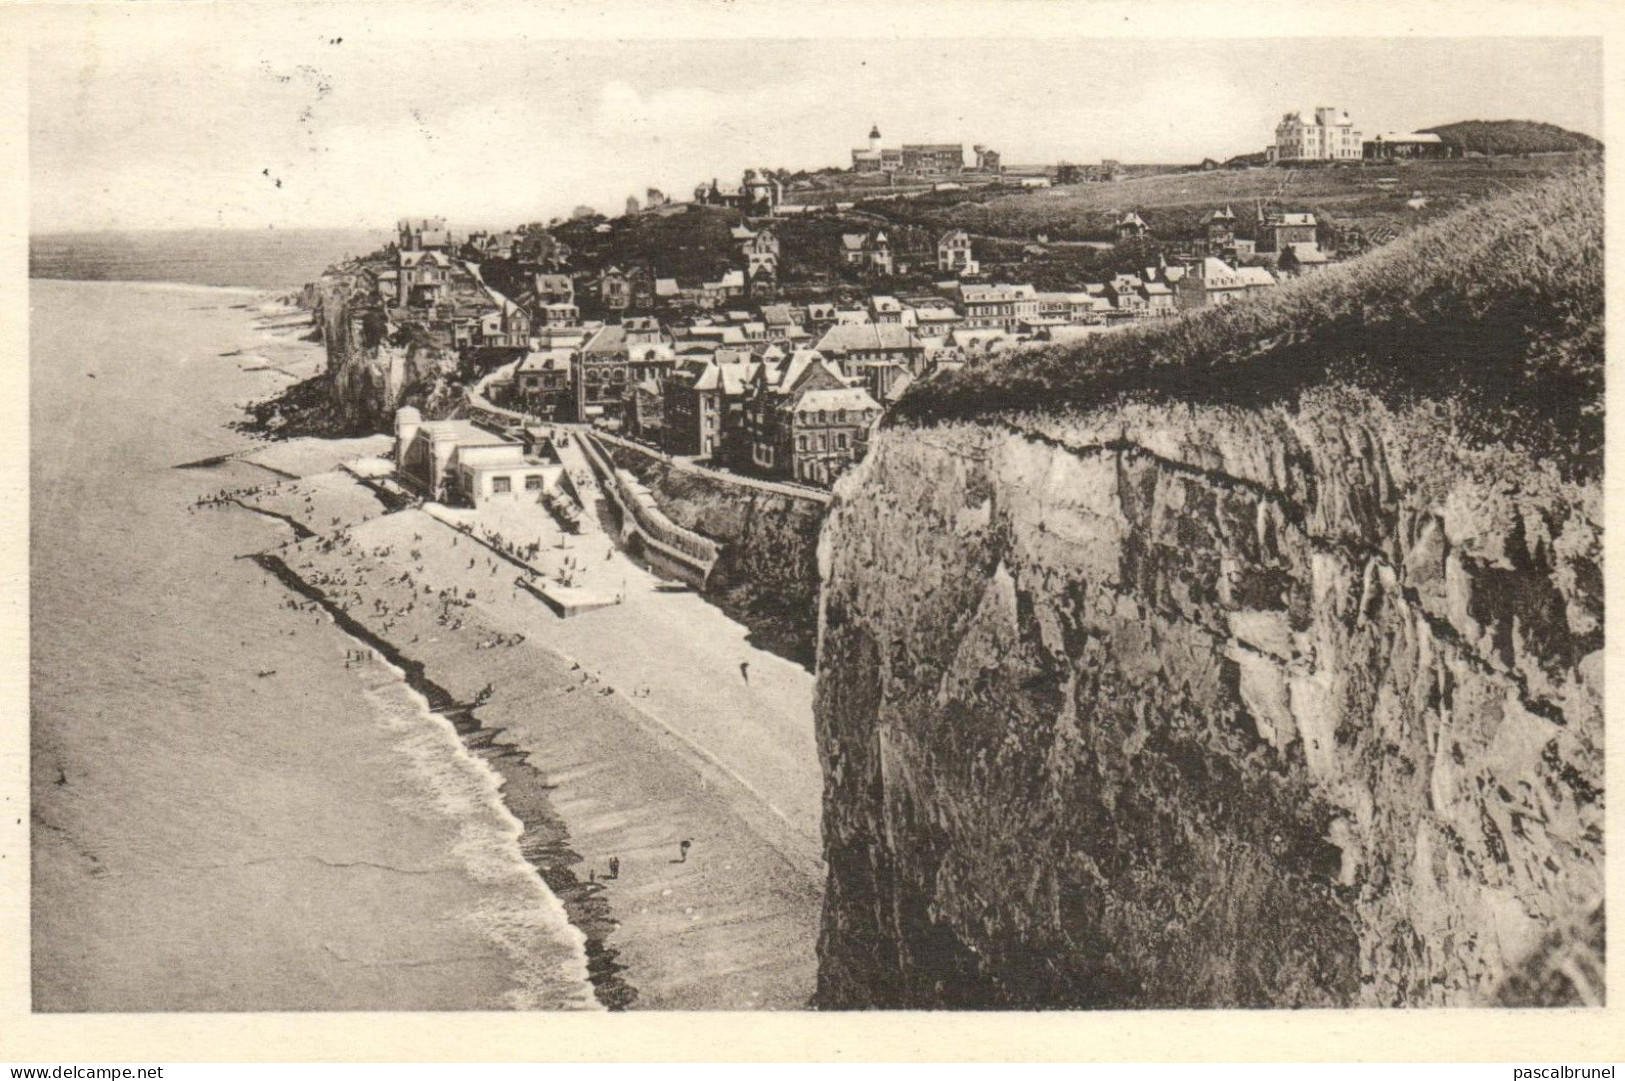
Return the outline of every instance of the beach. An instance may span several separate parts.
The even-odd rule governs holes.
[[[566,538],[539,505],[482,512],[439,507],[354,519],[356,481],[311,459],[309,450],[286,445],[267,451],[282,468],[301,457],[313,474],[239,494],[242,503],[276,516],[327,525],[325,533],[292,541],[265,556],[277,573],[403,665],[464,730],[466,741],[502,775],[504,803],[528,826],[523,843],[538,871],[585,935],[595,991],[611,1007],[710,1009],[802,1008],[813,989],[815,936],[823,873],[818,834],[820,787],[811,723],[811,678],[801,667],[747,645],[746,631],[694,593],[678,591],[629,561],[601,531]],[[563,620],[518,581],[521,561],[616,597],[621,601]]]
[[[210,550],[125,546],[124,571],[163,591],[171,578],[211,584],[196,609],[179,607],[186,590],[148,617],[148,635],[186,654],[203,635],[217,655],[182,687],[153,686],[144,711],[159,719],[171,698],[197,705],[193,746],[142,755],[170,787],[183,775],[199,798],[153,802],[160,812],[122,825],[131,855],[154,892],[175,888],[184,872],[206,905],[92,893],[36,927],[36,996],[53,1009],[278,1008],[804,1008],[813,991],[822,874],[819,829],[821,785],[812,725],[812,675],[750,645],[747,632],[695,593],[674,590],[621,554],[601,531],[566,540],[539,506],[476,518],[468,510],[391,510],[345,463],[387,453],[388,439],[255,443],[223,427],[235,404],[310,371],[321,352],[284,327],[223,358],[233,318],[239,331],[251,316],[226,305],[206,311],[216,341],[189,362],[225,375],[214,412],[154,459],[178,519],[161,526]],[[36,907],[107,875],[73,861],[109,831],[99,815],[73,816],[77,792],[53,784],[56,768],[94,777],[112,745],[105,725],[88,721],[83,684],[36,694]],[[155,948],[113,934],[144,900],[160,950],[196,940],[200,971],[233,924],[245,966],[272,954],[281,968],[225,988],[215,973],[185,995],[153,995]],[[541,569],[562,568],[622,601],[563,620],[516,581],[521,569],[498,548],[535,544]],[[234,855],[204,859],[149,847],[154,830],[193,831],[214,812],[207,839]],[[165,420],[163,387],[140,387],[144,418],[127,418],[133,444]],[[265,791],[215,793],[239,752],[251,756]],[[248,855],[240,833],[266,830],[265,818],[286,830],[281,855]],[[208,745],[227,716],[276,748]],[[56,584],[49,597],[83,620],[99,601]],[[329,825],[354,845],[389,852],[308,851]],[[270,942],[248,917],[280,903],[289,915]],[[34,479],[37,505],[76,471],[61,463]],[[80,497],[46,517],[60,530],[88,525]],[[83,395],[76,372],[57,372],[52,409]],[[88,632],[76,622],[44,636],[66,657]],[[308,978],[317,960],[338,971],[369,970],[372,981]],[[179,373],[170,394],[200,396],[196,370]],[[144,288],[35,283],[37,292]],[[125,489],[123,502],[150,508],[154,492]],[[36,462],[48,448],[36,406]],[[351,881],[348,896],[321,881],[337,875]],[[83,404],[49,430],[85,420]],[[110,671],[105,696],[126,690]],[[104,977],[128,967],[123,986]]]
[[[289,526],[240,509],[201,520],[191,504],[226,483],[251,484],[276,475],[237,460],[209,469],[174,469],[177,464],[253,449],[253,441],[228,427],[243,404],[288,382],[266,360],[297,375],[321,364],[321,347],[255,328],[256,293],[177,286],[31,282],[31,782],[33,1006],[37,1011],[594,1008],[583,940],[521,853],[519,823],[500,802],[497,777],[385,666],[345,666],[357,642],[326,618],[284,607],[285,590],[246,556],[286,540]]]

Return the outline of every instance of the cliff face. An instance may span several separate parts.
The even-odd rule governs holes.
[[[723,545],[721,558],[712,573],[707,592],[727,612],[751,629],[759,644],[810,667],[814,655],[819,584],[817,558],[818,536],[826,514],[824,504],[674,468],[654,456],[605,442],[616,464],[633,472],[653,493],[664,512],[680,525],[707,535]]]
[[[414,404],[430,419],[449,415],[462,400],[461,392],[451,385],[457,370],[457,354],[437,344],[411,326],[391,326],[362,290],[356,276],[332,272],[306,288],[305,303],[314,313],[327,349],[327,421],[335,432],[390,430],[396,408]]]
[[[1602,600],[1600,486],[1570,481],[1506,450],[1468,448],[1434,407],[1395,412],[1358,390],[1319,388],[1289,403],[1253,408],[1161,404],[883,431],[862,468],[842,481],[823,539],[817,715],[826,779],[825,834],[830,877],[821,943],[820,1003],[825,1006],[1443,1005],[1486,1001],[1556,933],[1602,925]]]

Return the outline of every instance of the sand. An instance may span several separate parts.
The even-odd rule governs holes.
[[[749,646],[746,630],[694,593],[669,591],[595,530],[568,540],[541,506],[516,504],[493,511],[406,510],[388,515],[365,487],[345,472],[326,472],[295,480],[270,479],[260,491],[238,495],[244,503],[304,524],[317,534],[273,553],[304,582],[453,703],[472,703],[488,685],[490,700],[459,716],[464,738],[504,776],[503,802],[527,827],[520,844],[588,941],[589,966],[598,998],[611,1007],[709,1009],[802,1008],[814,990],[816,934],[823,879],[819,831],[821,780],[813,734],[811,676],[802,667]],[[623,603],[563,620],[514,581],[523,571],[479,539],[498,535],[504,548],[540,548],[527,564],[622,596]],[[316,450],[292,448],[277,455],[279,466],[324,460]],[[619,878],[609,878],[609,859],[619,859]],[[678,847],[693,842],[685,861]]]

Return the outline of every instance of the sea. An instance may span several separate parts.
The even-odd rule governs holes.
[[[192,512],[195,500],[221,489],[275,478],[244,462],[204,470],[175,467],[248,447],[250,438],[230,428],[244,404],[274,392],[287,377],[246,363],[237,350],[283,360],[321,348],[255,327],[268,296],[295,289],[335,259],[376,245],[354,234],[264,232],[37,237],[30,288],[30,468],[32,991],[35,1011],[465,1010],[594,1008],[582,939],[519,850],[520,823],[503,807],[496,777],[387,663],[353,661],[359,644],[322,615],[288,605],[289,593],[246,555],[286,541],[287,525],[247,511]]]
[[[269,229],[261,230],[198,230],[33,234],[29,240],[30,278],[97,281],[152,281],[271,290],[291,290],[319,276],[326,267],[344,259],[373,252],[393,237],[389,233],[362,229]]]

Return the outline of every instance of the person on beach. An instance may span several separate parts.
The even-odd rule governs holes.
[[[740,662],[740,669],[743,681],[748,685],[749,681],[749,677],[748,673],[749,669],[749,662]]]
[[[680,842],[679,847],[680,856],[678,862],[682,863],[686,863],[690,849],[692,845],[692,840],[685,839]]]
[[[618,857],[612,856],[608,859],[609,879],[618,879],[619,875],[620,863]]]

